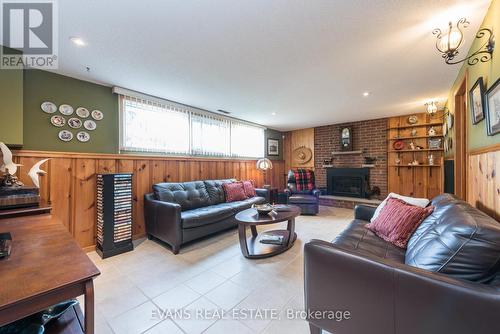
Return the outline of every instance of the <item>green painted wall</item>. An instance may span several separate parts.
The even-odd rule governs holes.
[[[272,129],[267,129],[265,132],[265,157],[269,158],[271,160],[283,160],[283,133],[279,131]],[[267,153],[267,138],[276,139],[279,141],[279,155],[277,156],[268,156]]]
[[[486,63],[481,63],[471,66],[464,64],[461,69],[449,93],[447,106],[453,113],[454,107],[454,95],[462,82],[466,71],[468,72],[467,93],[467,99],[469,91],[478,78],[482,76],[485,83],[486,89],[490,87],[500,78],[500,44],[497,37],[500,36],[500,0],[493,0],[480,28],[487,28],[492,29],[497,38],[497,44],[491,60]],[[473,150],[495,144],[500,143],[500,134],[493,136],[487,136],[487,130],[486,119],[475,125],[472,124],[470,111],[469,108],[467,113],[468,135],[468,149]],[[476,39],[473,44],[469,52],[479,49],[484,41]],[[449,155],[454,154],[454,150],[451,151]],[[453,66],[451,65],[442,65],[445,66]],[[453,135],[453,130],[450,134]]]
[[[5,70],[0,70],[0,141],[13,146],[19,146],[23,144],[23,70]]]
[[[119,139],[118,99],[109,87],[96,84],[40,70],[24,70],[24,149],[37,150],[100,153],[118,153]],[[104,113],[104,120],[96,121],[97,129],[89,132],[92,139],[86,143],[81,143],[75,138],[70,142],[63,142],[58,138],[58,134],[61,129],[71,130],[75,135],[79,130],[70,129],[67,125],[62,128],[55,127],[50,122],[51,115],[44,113],[39,106],[45,101],[51,101],[57,105],[68,104],[75,109],[81,106],[90,110],[99,109]],[[65,115],[66,121],[70,118]]]

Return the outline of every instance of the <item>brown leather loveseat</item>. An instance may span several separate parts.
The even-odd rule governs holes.
[[[500,323],[497,318],[500,313],[500,223],[480,211],[448,194],[444,194],[433,199],[431,205],[435,206],[434,212],[424,220],[411,237],[406,251],[386,242],[364,227],[373,215],[374,208],[359,205],[355,210],[355,220],[332,242],[313,240],[305,245],[305,298],[311,333],[319,333],[323,329],[335,334],[439,334],[443,333],[464,334],[485,334],[500,333]],[[327,317],[334,311],[340,312],[333,319]]]

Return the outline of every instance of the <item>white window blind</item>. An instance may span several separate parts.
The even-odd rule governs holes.
[[[121,151],[154,152],[179,155],[258,158],[264,156],[264,134],[265,128],[231,118],[207,112],[194,108],[156,99],[129,96],[120,94],[121,136]]]
[[[122,106],[122,149],[131,151],[148,152],[160,152],[176,154],[190,154],[190,115],[188,111],[149,101],[142,100],[131,97],[121,96]]]

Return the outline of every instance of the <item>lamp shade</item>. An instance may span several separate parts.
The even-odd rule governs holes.
[[[256,164],[256,168],[259,170],[265,171],[273,168],[273,164],[272,163],[269,159],[265,158],[262,158],[258,160]]]

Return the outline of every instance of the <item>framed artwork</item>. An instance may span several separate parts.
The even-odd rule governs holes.
[[[479,77],[475,84],[474,84],[469,92],[470,108],[472,115],[472,124],[476,124],[483,120],[485,116],[484,113],[484,107],[485,103],[484,94],[484,85],[483,78]]]
[[[353,134],[352,127],[344,127],[340,129],[341,145],[341,150],[344,151],[352,151],[353,144],[353,140],[352,136]]]
[[[279,156],[279,140],[277,139],[268,138],[267,141],[267,155],[270,156]]]
[[[500,133],[500,78],[486,91],[486,98],[485,109],[487,124],[487,134],[491,136],[495,135]]]

